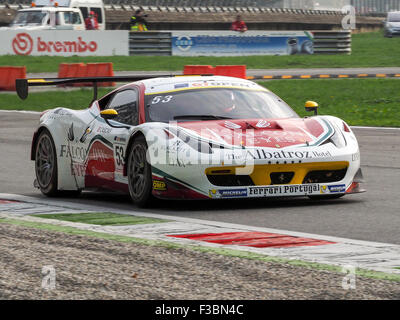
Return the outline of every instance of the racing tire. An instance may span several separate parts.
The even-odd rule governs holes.
[[[144,207],[148,206],[152,197],[152,173],[151,166],[148,162],[146,158],[147,150],[147,144],[143,135],[135,139],[130,149],[127,161],[127,170],[129,193],[133,202],[139,207]]]
[[[54,143],[52,136],[48,130],[43,130],[40,134],[37,141],[35,151],[35,169],[36,179],[40,190],[44,195],[49,196],[54,196],[58,194],[58,190],[57,188],[58,184],[57,161],[56,149]]]
[[[334,194],[332,195],[313,195],[307,196],[312,200],[327,200],[336,199],[340,198],[344,196],[344,194]]]

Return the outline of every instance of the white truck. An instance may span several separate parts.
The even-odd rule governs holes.
[[[30,8],[18,10],[17,14],[8,29],[46,30],[48,29],[67,30],[85,30],[85,20],[91,11],[93,11],[98,21],[98,30],[105,30],[105,15],[104,6],[102,0],[36,0]]]

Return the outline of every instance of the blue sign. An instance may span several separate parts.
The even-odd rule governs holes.
[[[313,38],[311,33],[303,31],[284,32],[278,31],[250,31],[243,33],[239,33],[232,31],[216,31],[212,32],[204,31],[174,31],[172,34],[172,55],[183,56],[230,56],[253,55],[280,55],[309,54],[313,54]]]

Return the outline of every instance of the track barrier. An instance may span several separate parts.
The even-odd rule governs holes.
[[[224,76],[236,77],[239,78],[246,79],[246,65],[224,65],[216,66],[215,68],[210,65],[184,65],[183,75],[191,75],[210,74]]]
[[[86,63],[88,64],[80,63],[73,63],[69,64],[65,63],[61,63],[59,66],[58,78],[83,77],[103,77],[114,76],[113,63]],[[102,82],[97,84],[100,87],[107,87],[117,85],[113,82]],[[73,84],[70,86],[93,86],[89,83],[79,83],[77,84]]]
[[[16,87],[15,86],[15,80],[18,79],[26,78],[26,67],[24,66],[1,66],[0,69],[0,90],[15,91]]]

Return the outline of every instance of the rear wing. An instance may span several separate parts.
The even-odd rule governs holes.
[[[170,74],[158,75],[143,75],[121,76],[99,77],[90,77],[68,78],[38,78],[20,79],[16,79],[16,92],[20,99],[24,100],[28,97],[29,91],[29,87],[36,86],[42,86],[61,85],[79,83],[92,83],[94,92],[93,93],[93,101],[97,99],[97,84],[100,82],[133,82],[148,79],[162,77],[173,77],[176,75]]]

